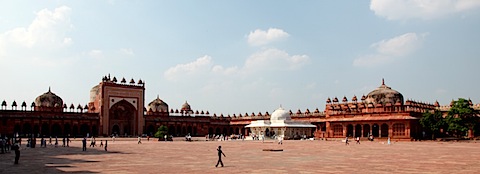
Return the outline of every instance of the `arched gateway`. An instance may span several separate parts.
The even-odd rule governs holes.
[[[130,103],[125,100],[121,100],[110,108],[109,113],[110,116],[109,121],[110,128],[109,129],[112,134],[116,134],[121,135],[131,135],[135,134],[131,131],[135,129],[132,127],[136,124],[134,122],[134,118],[136,118],[137,113],[135,107]]]

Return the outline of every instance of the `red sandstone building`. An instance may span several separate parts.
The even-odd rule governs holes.
[[[194,136],[217,135],[221,134],[228,135],[238,134],[249,135],[249,130],[244,127],[255,120],[266,120],[270,118],[269,113],[223,115],[211,114],[207,111],[193,111],[187,102],[179,109],[170,109],[168,105],[158,97],[145,106],[145,83],[141,80],[135,82],[132,78],[129,83],[123,78],[119,83],[115,77],[104,76],[100,83],[92,88],[90,92],[90,102],[84,106],[64,103],[62,99],[50,90],[39,96],[31,104],[29,108],[24,101],[19,107],[14,100],[10,106],[3,100],[0,110],[0,134],[10,136],[17,133],[21,136],[27,136],[32,134],[36,136],[70,136],[81,137],[89,134],[95,136],[106,136],[114,134],[122,136],[133,136],[145,134],[153,135],[160,126],[164,125],[168,127],[168,133],[175,136],[183,136],[187,134]],[[437,101],[434,105],[409,100],[405,101],[403,95],[387,86],[382,81],[382,85],[359,100],[354,95],[350,102],[345,96],[340,102],[336,97],[332,99],[328,98],[326,102],[325,111],[321,112],[317,109],[311,113],[308,108],[305,112],[299,111],[290,113],[293,120],[307,121],[315,125],[317,129],[311,129],[316,138],[367,137],[371,134],[375,137],[389,137],[397,139],[415,139],[421,137],[422,131],[419,120],[424,112],[429,110],[438,109],[445,111],[448,106],[440,106]],[[471,106],[480,110],[480,105]]]

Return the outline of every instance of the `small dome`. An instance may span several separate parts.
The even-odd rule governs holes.
[[[181,110],[184,111],[191,111],[191,107],[188,103],[187,100],[182,106]]]
[[[93,87],[90,91],[90,102],[94,102],[95,101],[97,96],[98,96],[99,92],[99,85],[97,85]]]
[[[40,107],[53,107],[60,106],[60,108],[63,104],[63,100],[60,97],[55,94],[51,92],[50,88],[49,87],[49,91],[39,96],[35,99],[35,106]]]
[[[369,103],[380,104],[393,103],[397,103],[397,101],[401,101],[399,102],[403,104],[404,98],[403,100],[403,95],[397,91],[390,88],[391,87],[386,86],[383,79],[382,80],[382,85],[376,89],[372,91],[367,95],[366,102]]]
[[[148,104],[147,109],[148,111],[152,110],[150,111],[157,112],[168,112],[168,104],[166,103],[157,96],[157,98]]]
[[[288,111],[285,110],[281,107],[279,108],[273,112],[270,119],[271,121],[284,120],[291,120],[291,117]]]

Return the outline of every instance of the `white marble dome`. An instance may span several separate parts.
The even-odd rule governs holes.
[[[285,110],[281,107],[277,109],[271,114],[271,118],[270,119],[273,123],[273,121],[286,120],[291,120],[291,117],[289,112]]]

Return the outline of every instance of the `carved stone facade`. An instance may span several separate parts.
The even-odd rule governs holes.
[[[145,106],[145,84],[141,79],[137,83],[132,79],[128,85],[124,78],[118,83],[116,79],[105,76],[100,83],[90,90],[90,102],[86,106],[70,104],[69,108],[64,101],[50,90],[38,97],[36,101],[32,103],[29,111],[25,101],[19,107],[14,100],[10,106],[3,100],[0,109],[0,136],[19,134],[21,136],[70,136],[80,137],[88,135],[103,136],[114,134],[121,136],[153,135],[161,125],[168,126],[168,134],[175,136],[184,136],[188,134],[193,136],[218,135],[234,135],[242,134],[246,136],[250,135],[250,129],[245,127],[254,121],[261,120],[270,120],[270,114],[266,112],[226,115],[195,110],[186,102],[178,109],[172,109],[162,100],[158,97]],[[422,131],[419,120],[424,112],[436,109],[446,113],[449,106],[440,106],[437,101],[434,105],[410,100],[403,101],[403,95],[387,86],[382,80],[382,85],[359,100],[354,95],[350,101],[345,97],[340,101],[336,97],[332,99],[327,99],[324,112],[320,112],[317,108],[312,113],[308,108],[303,112],[299,110],[295,112],[289,111],[292,120],[311,123],[316,126],[309,132],[305,132],[306,135],[313,135],[318,138],[367,137],[371,135],[378,138],[409,139],[416,139],[421,137]],[[474,109],[480,110],[480,104],[475,105],[471,104]]]

